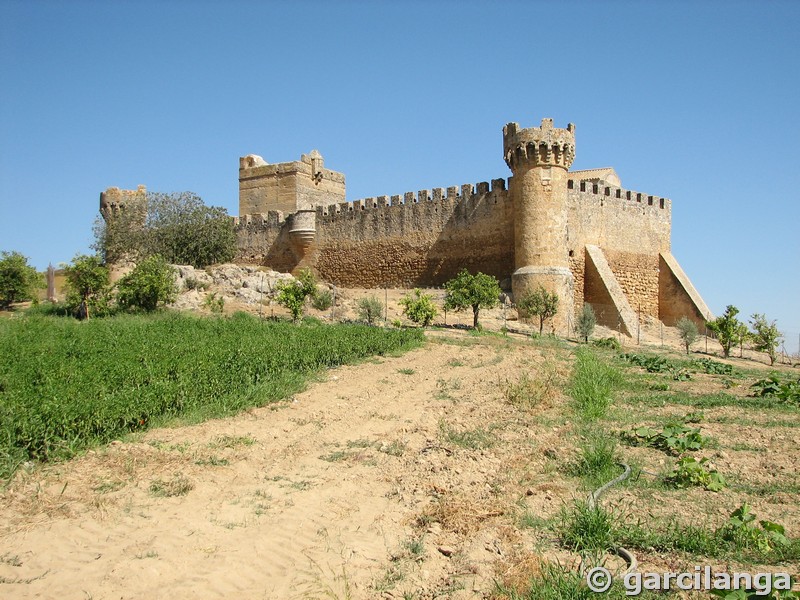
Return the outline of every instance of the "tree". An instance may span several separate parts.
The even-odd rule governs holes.
[[[314,276],[310,269],[302,269],[297,278],[287,283],[286,281],[279,281],[277,287],[278,291],[277,302],[286,308],[291,312],[293,321],[297,323],[302,315],[307,297],[313,297],[316,292],[316,281]]]
[[[35,298],[37,289],[44,287],[44,277],[28,264],[28,259],[20,253],[15,251],[8,252],[4,251],[0,253],[0,308],[6,309],[16,302],[31,300]]]
[[[722,347],[724,357],[729,357],[731,348],[738,338],[738,332],[742,324],[735,316],[740,312],[734,305],[728,305],[723,315],[707,323],[708,328],[717,335],[718,340]]]
[[[783,336],[777,328],[776,321],[768,321],[764,314],[755,313],[751,316],[752,338],[755,345],[755,349],[767,353],[770,359],[770,364],[773,366],[777,357],[776,351],[777,347],[783,339]]]
[[[198,268],[232,260],[236,251],[236,238],[232,221],[224,208],[206,206],[200,197],[190,192],[170,193],[155,193],[148,191],[144,219],[141,210],[122,211],[106,222],[99,218],[95,225],[95,248],[100,251],[106,262],[114,262],[126,257],[136,261],[158,253],[170,264],[188,264]]]
[[[684,316],[679,319],[676,325],[681,339],[685,347],[687,355],[689,354],[689,349],[692,343],[694,343],[698,337],[698,328],[694,321]]]
[[[491,308],[497,305],[501,291],[499,283],[495,277],[478,272],[474,275],[470,274],[467,269],[463,269],[458,275],[445,283],[446,294],[444,304],[445,309],[459,311],[471,307],[473,312],[473,328],[479,329],[479,312],[481,308]]]
[[[74,256],[71,264],[64,266],[67,288],[67,304],[76,314],[80,318],[89,319],[91,314],[103,313],[108,309],[110,288],[109,271],[103,264],[101,258],[95,255],[79,255]]]
[[[430,324],[438,312],[431,295],[424,293],[419,289],[415,289],[410,293],[405,295],[399,302],[403,309],[403,313],[413,322],[426,327]]]
[[[591,305],[587,303],[584,303],[582,311],[577,319],[576,328],[580,337],[582,337],[586,343],[594,331],[596,324],[596,317],[593,309]]]
[[[177,296],[177,287],[175,282],[176,270],[161,255],[152,255],[143,260],[127,275],[118,282],[118,303],[125,308],[138,308],[150,312],[154,311],[161,305],[173,302]]]
[[[371,296],[366,298],[362,298],[358,303],[358,310],[359,318],[371,325],[377,320],[379,319],[383,312],[383,304],[376,296]]]
[[[544,322],[551,318],[557,313],[559,298],[556,292],[551,293],[546,290],[541,284],[536,289],[523,296],[517,303],[519,309],[531,316],[537,316],[539,319],[539,334],[542,335]]]

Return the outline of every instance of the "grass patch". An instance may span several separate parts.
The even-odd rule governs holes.
[[[605,415],[611,402],[614,389],[622,383],[622,376],[617,369],[601,360],[595,352],[588,348],[579,348],[576,353],[576,361],[569,388],[569,392],[573,399],[575,411],[585,420],[593,420],[601,418]]]
[[[615,437],[600,429],[590,429],[585,432],[580,442],[580,449],[581,453],[578,459],[568,466],[568,474],[579,477],[584,481],[587,487],[594,488],[598,487],[613,479],[621,473],[621,468],[616,464],[619,460],[617,449],[617,441]]]
[[[264,322],[240,313],[228,318],[202,318],[170,312],[153,315],[128,315],[82,322],[69,318],[30,316],[0,321],[0,477],[8,477],[25,460],[49,460],[68,457],[85,448],[180,417],[189,422],[228,415],[293,395],[321,369],[418,346],[425,340],[421,331],[412,329],[386,329],[357,325],[296,325],[284,322]]]
[[[185,477],[181,475],[177,475],[170,480],[157,479],[150,483],[149,490],[150,494],[156,497],[168,497],[183,496],[193,489],[194,485]]]
[[[486,429],[481,427],[475,429],[465,430],[457,430],[452,428],[445,423],[441,422],[439,426],[441,438],[445,441],[466,449],[477,450],[488,448],[494,445],[496,441],[495,437],[492,433],[490,428]]]

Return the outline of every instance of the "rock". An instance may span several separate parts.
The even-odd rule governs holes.
[[[440,553],[446,557],[451,557],[455,552],[455,551],[452,547],[448,546],[438,546],[437,549]]]

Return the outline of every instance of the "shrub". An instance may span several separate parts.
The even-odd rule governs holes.
[[[693,457],[685,456],[679,459],[676,466],[667,479],[669,483],[679,488],[684,488],[692,486],[704,487],[706,490],[717,492],[723,489],[727,484],[723,476],[714,469],[707,466],[708,459],[704,458],[698,460]]]
[[[723,315],[714,320],[707,323],[708,328],[717,335],[718,340],[722,347],[724,356],[729,358],[731,348],[742,335],[743,324],[735,316],[740,312],[734,305],[728,305]]]
[[[277,285],[278,292],[277,301],[280,305],[288,309],[292,316],[293,321],[298,322],[303,314],[304,306],[307,298],[314,295],[316,291],[316,281],[314,276],[310,269],[302,269],[297,278],[289,282],[283,281],[279,281]]]
[[[369,296],[371,297],[359,299],[358,306],[358,314],[360,319],[371,325],[377,320],[379,319],[383,312],[383,304],[379,299],[374,296]]]
[[[679,319],[676,325],[682,342],[683,343],[687,354],[689,354],[690,345],[695,342],[698,336],[698,329],[695,323],[691,320],[684,316]]]
[[[206,296],[203,302],[203,306],[211,312],[220,314],[224,312],[225,299],[223,295],[218,295],[213,292]]]
[[[530,316],[535,316],[539,318],[539,334],[542,334],[545,321],[553,317],[557,312],[559,299],[557,294],[548,292],[543,286],[539,285],[535,290],[523,296],[517,303],[519,309]]]
[[[406,295],[398,302],[403,308],[403,314],[407,316],[411,321],[426,327],[430,324],[438,312],[431,295],[424,293],[419,289],[415,289]]]
[[[499,283],[495,277],[478,272],[473,276],[465,268],[458,275],[445,283],[446,292],[444,305],[446,309],[458,311],[468,308],[472,308],[473,314],[473,325],[474,329],[479,329],[479,308],[491,308],[497,305],[501,291]]]
[[[596,317],[593,309],[590,304],[584,303],[582,311],[577,320],[576,327],[578,335],[588,343],[588,340],[594,331],[596,324]]]
[[[34,299],[37,289],[44,287],[44,277],[27,263],[28,259],[19,252],[8,252],[2,251],[0,261],[0,308],[5,309],[15,302],[25,301]]]
[[[319,311],[324,311],[329,309],[333,303],[333,296],[330,290],[323,288],[315,288],[314,292],[311,296],[311,303],[313,308]]]
[[[153,255],[140,262],[133,271],[121,279],[118,284],[118,303],[124,308],[137,308],[150,312],[155,310],[161,305],[173,302],[177,296],[177,290],[175,282],[176,269],[167,263],[165,259],[158,255]]]
[[[778,329],[775,321],[768,321],[764,315],[756,313],[752,315],[751,320],[752,331],[751,336],[756,350],[766,352],[770,359],[770,364],[773,365],[777,357],[776,352],[776,348],[782,340],[783,336]]]
[[[188,264],[200,268],[213,264],[230,261],[235,256],[236,239],[232,221],[224,208],[206,206],[200,197],[191,192],[167,193],[148,192],[145,206],[132,210],[122,211],[107,222],[99,218],[95,225],[95,247],[107,262],[113,262],[124,257],[140,260],[151,255],[160,254],[171,264]]]
[[[616,338],[612,337],[604,338],[593,340],[592,345],[603,348],[607,348],[616,351],[621,351],[621,344]]]
[[[71,264],[64,267],[64,273],[66,278],[67,292],[66,304],[79,318],[90,319],[90,314],[101,315],[108,312],[110,303],[110,291],[109,270],[103,265],[100,256],[76,255]]]

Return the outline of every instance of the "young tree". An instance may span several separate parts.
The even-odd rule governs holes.
[[[542,335],[544,323],[551,318],[557,313],[559,299],[557,293],[549,293],[543,286],[539,285],[536,289],[522,297],[517,303],[518,307],[529,315],[539,317],[539,334]]]
[[[752,338],[755,345],[755,349],[767,353],[770,359],[770,364],[774,366],[777,356],[776,351],[777,347],[783,339],[783,336],[777,328],[776,321],[768,321],[764,314],[755,313],[751,316]]]
[[[15,251],[8,252],[4,251],[0,253],[0,309],[6,309],[16,302],[31,300],[35,298],[37,289],[44,287],[44,277],[28,264],[28,259],[20,253]]]
[[[717,335],[718,340],[722,347],[724,357],[729,357],[731,348],[737,340],[739,330],[742,323],[735,316],[740,312],[734,305],[728,305],[723,315],[707,323],[709,329]]]
[[[473,276],[464,268],[457,276],[445,283],[446,294],[444,304],[445,309],[459,311],[471,307],[473,312],[473,328],[479,329],[479,312],[481,308],[491,308],[497,305],[501,291],[499,283],[495,277],[479,272]]]
[[[144,219],[140,211],[122,211],[106,222],[99,218],[95,225],[95,248],[101,252],[106,262],[114,262],[124,257],[138,260],[158,253],[170,264],[187,264],[200,268],[213,264],[232,260],[236,250],[236,238],[232,221],[224,208],[206,206],[200,197],[190,192],[172,193],[156,193],[148,192]]]
[[[374,324],[375,321],[378,320],[383,313],[383,304],[376,296],[371,296],[366,298],[362,298],[358,303],[358,310],[359,318],[365,321],[370,325]]]
[[[293,321],[298,322],[302,315],[307,297],[313,297],[316,292],[316,280],[310,269],[302,269],[297,278],[288,283],[285,281],[279,281],[277,287],[278,291],[277,302],[286,308],[291,312]]]
[[[100,257],[95,255],[79,255],[74,256],[71,264],[64,266],[67,289],[66,303],[78,318],[89,319],[91,314],[102,313],[108,309],[110,288],[109,273],[108,269],[104,266]]]
[[[582,311],[577,319],[576,328],[580,337],[582,337],[586,343],[594,331],[596,324],[596,317],[593,309],[591,305],[587,303],[584,303]]]
[[[413,322],[426,327],[430,324],[438,312],[431,295],[424,293],[419,289],[415,289],[410,293],[405,295],[398,303],[403,306],[403,313]]]
[[[684,316],[679,319],[676,325],[681,339],[685,347],[686,352],[688,356],[691,344],[695,342],[698,337],[698,328],[694,321],[691,320]]]
[[[162,304],[169,304],[177,298],[176,271],[161,255],[152,255],[143,260],[127,275],[118,282],[118,303],[125,308],[139,308],[149,312],[156,310]]]

